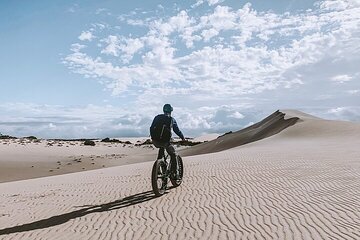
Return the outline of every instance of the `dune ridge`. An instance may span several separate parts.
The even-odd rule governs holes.
[[[262,120],[250,126],[240,130],[220,137],[211,141],[194,146],[188,149],[185,149],[179,152],[181,156],[190,156],[210,153],[217,152],[240,146],[249,143],[253,142],[272,136],[293,125],[299,120],[299,117],[291,117],[285,120],[285,114],[278,110],[273,113]]]

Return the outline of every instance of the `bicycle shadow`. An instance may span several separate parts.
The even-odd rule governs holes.
[[[157,198],[152,191],[145,191],[147,192],[140,193],[126,197],[122,199],[107,203],[98,205],[95,205],[74,211],[33,222],[17,226],[7,228],[3,229],[0,229],[0,235],[23,232],[51,227],[65,223],[70,220],[85,216],[85,215],[107,211],[110,211],[127,207],[148,201]]]

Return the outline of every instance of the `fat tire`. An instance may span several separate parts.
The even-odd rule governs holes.
[[[179,169],[179,176],[180,178],[181,179],[177,180],[170,178],[170,180],[172,184],[175,187],[179,187],[177,186],[181,185],[184,171],[184,168],[182,159],[178,154],[177,156],[177,165]]]
[[[159,159],[154,162],[152,170],[152,174],[151,178],[152,184],[152,188],[154,193],[156,197],[162,196],[165,192],[167,185],[167,177],[163,177],[162,181],[161,187],[159,187],[158,182],[159,176],[157,175],[161,174],[164,175],[164,168],[166,171],[166,165],[163,159]]]

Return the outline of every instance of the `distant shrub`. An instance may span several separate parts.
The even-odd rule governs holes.
[[[37,140],[37,137],[33,136],[29,136],[24,138],[27,138],[25,139],[33,140]]]
[[[91,140],[85,140],[84,143],[84,145],[93,146],[95,146],[95,142]]]
[[[0,133],[0,139],[17,139],[17,138],[12,136],[6,135],[1,135]]]
[[[131,144],[133,144],[129,141],[123,141],[116,139],[105,138],[101,140],[101,142],[105,142],[116,143]]]
[[[100,141],[102,142],[112,142],[114,141],[109,138],[105,138]]]
[[[220,136],[218,138],[222,137],[229,134],[233,133],[234,132],[231,131],[227,132]]]

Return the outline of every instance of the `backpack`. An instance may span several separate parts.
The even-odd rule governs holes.
[[[156,116],[151,127],[150,128],[150,135],[152,139],[153,140],[161,142],[169,142],[171,137],[171,126],[172,118],[167,116],[163,114]]]

